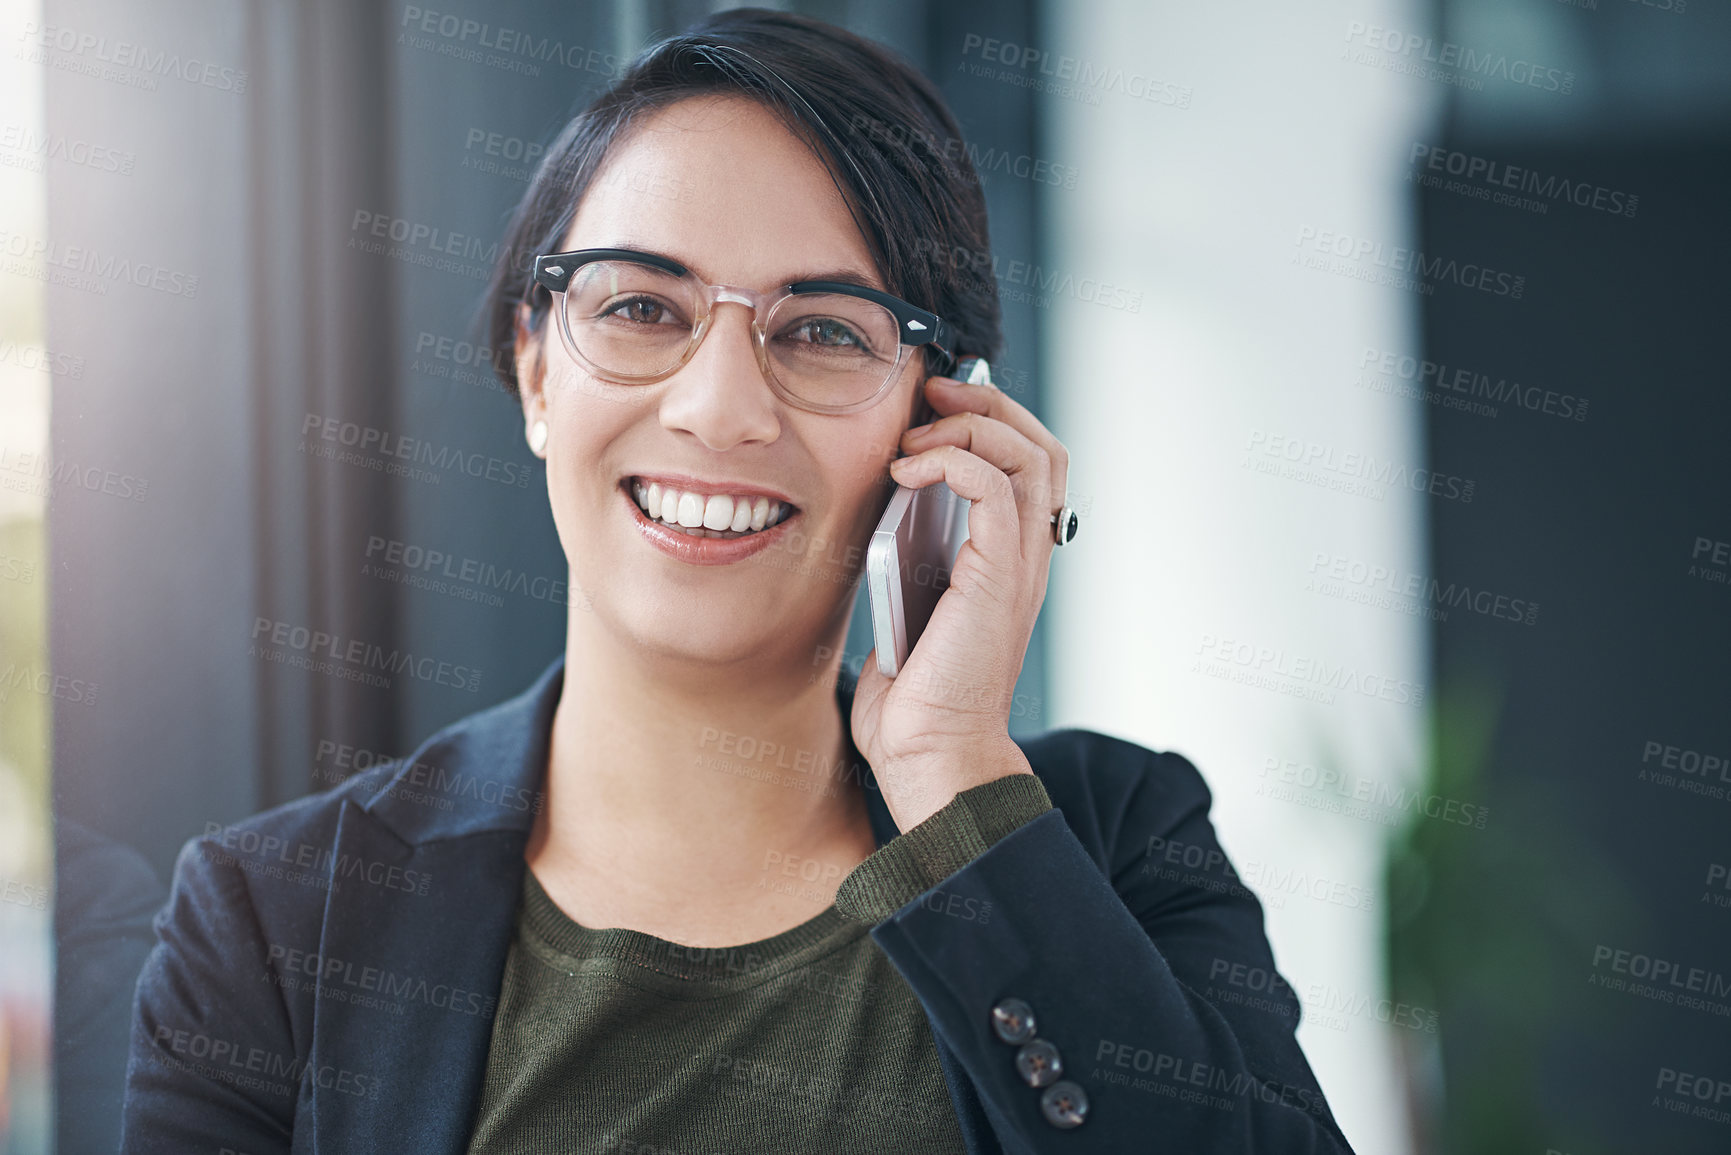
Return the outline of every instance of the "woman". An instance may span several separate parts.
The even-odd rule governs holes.
[[[997,390],[949,378],[958,356],[995,356],[1000,339],[994,283],[919,254],[988,250],[984,203],[968,164],[943,146],[960,132],[930,83],[869,41],[796,16],[737,9],[651,49],[551,147],[510,228],[490,299],[495,346],[506,349],[531,451],[546,459],[549,497],[575,590],[563,656],[522,696],[437,734],[406,760],[188,844],[138,994],[123,1147],[126,1151],[680,1152],[813,1151],[1347,1151],[1295,1039],[1297,1004],[1287,988],[1254,1008],[1219,996],[1232,973],[1275,972],[1255,898],[1236,883],[1207,821],[1208,789],[1185,759],[1082,730],[1011,740],[1009,706],[1060,533],[1067,454],[1036,418]],[[891,480],[916,489],[942,480],[970,502],[969,536],[931,622],[893,683],[868,659],[856,685],[839,664],[862,553]]]

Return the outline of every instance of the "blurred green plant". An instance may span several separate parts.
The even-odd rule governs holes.
[[[46,626],[46,544],[44,523],[40,517],[15,516],[0,523],[0,673],[48,669]],[[45,699],[22,686],[10,689],[0,685],[0,764],[12,766],[26,794],[46,813],[48,785],[50,712]]]
[[[1535,1155],[1561,1146],[1560,1104],[1547,1090],[1558,1054],[1580,1029],[1593,948],[1615,926],[1637,933],[1644,916],[1625,880],[1583,840],[1556,769],[1506,765],[1494,753],[1509,695],[1505,678],[1470,666],[1445,680],[1431,702],[1423,786],[1427,793],[1489,807],[1484,829],[1411,815],[1391,839],[1386,869],[1389,986],[1393,998],[1433,1009],[1439,1016],[1436,1036],[1402,1031],[1419,1153]],[[1631,1014],[1631,1003],[1589,1002],[1595,1022]],[[1584,1128],[1569,1127],[1568,1155],[1596,1155],[1611,1148],[1583,1146],[1576,1138]]]

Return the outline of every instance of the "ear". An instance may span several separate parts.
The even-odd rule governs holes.
[[[931,377],[940,375],[931,372],[927,369],[923,353],[919,358],[915,384],[910,409],[910,418],[904,428],[912,428],[934,422],[938,415],[932,408],[926,394],[926,384]]]
[[[922,374],[915,388],[915,393],[911,416],[907,424],[908,429],[935,422],[936,416],[926,396],[925,385],[930,376]]]
[[[538,335],[530,326],[531,308],[526,302],[518,305],[516,310],[514,340],[515,369],[519,392],[526,423],[545,418],[546,413],[544,332]]]

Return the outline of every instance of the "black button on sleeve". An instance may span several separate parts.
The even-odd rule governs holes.
[[[1005,1043],[1015,1045],[1024,1043],[1035,1035],[1035,1020],[1033,1010],[1025,1001],[1014,998],[1001,999],[992,1009],[991,1016],[993,1029],[999,1039]]]
[[[1026,1043],[1018,1050],[1015,1061],[1019,1072],[1030,1087],[1039,1088],[1054,1084],[1063,1072],[1063,1063],[1058,1048],[1046,1039],[1035,1038]]]
[[[1088,1100],[1085,1091],[1076,1083],[1067,1080],[1054,1083],[1043,1092],[1040,1100],[1042,1112],[1049,1123],[1060,1129],[1072,1129],[1082,1124],[1088,1112]]]

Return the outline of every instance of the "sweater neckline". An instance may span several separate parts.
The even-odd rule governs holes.
[[[550,898],[531,869],[525,868],[520,920],[523,930],[575,970],[599,959],[620,962],[694,985],[711,985],[728,989],[749,988],[816,960],[868,932],[870,928],[843,915],[833,902],[814,917],[774,936],[742,944],[716,947],[687,946],[630,928],[590,928],[575,921]]]

